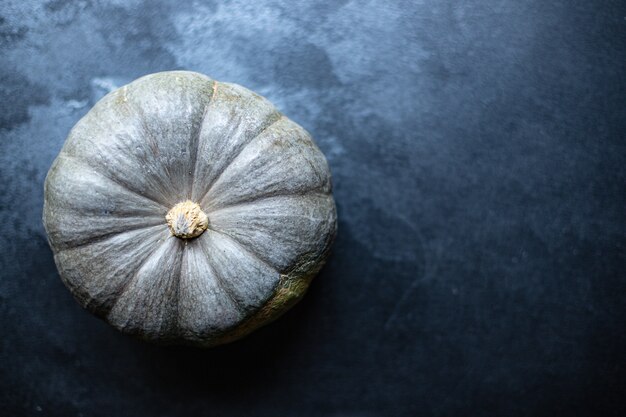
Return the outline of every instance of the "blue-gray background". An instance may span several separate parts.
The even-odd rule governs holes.
[[[47,1],[1,0],[0,5],[0,273],[0,415],[69,416],[452,416],[625,415],[626,409],[626,7],[618,1],[563,0],[271,1],[181,2],[177,0]],[[169,69],[193,69],[223,81],[237,82],[264,95],[313,134],[332,167],[340,230],[329,262],[302,303],[276,323],[235,344],[211,350],[151,346],[121,335],[80,308],[59,280],[40,220],[43,177],[71,128],[103,94],[144,74]]]

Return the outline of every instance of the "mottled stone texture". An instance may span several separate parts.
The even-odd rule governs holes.
[[[0,7],[0,211],[0,272],[0,415],[105,416],[117,415],[176,416],[207,414],[226,416],[589,416],[626,415],[626,317],[625,238],[626,26],[624,2],[584,0],[260,1],[4,1]],[[72,126],[106,93],[144,74],[173,69],[193,70],[256,90],[311,133],[330,163],[340,231],[329,260],[303,300],[280,320],[233,344],[208,351],[151,346],[123,336],[79,307],[60,281],[41,224],[44,176]]]

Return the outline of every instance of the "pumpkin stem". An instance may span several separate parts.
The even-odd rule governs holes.
[[[202,234],[208,228],[208,218],[197,203],[189,200],[177,204],[166,214],[166,220],[172,234],[177,237],[183,239],[187,239],[194,238]]]

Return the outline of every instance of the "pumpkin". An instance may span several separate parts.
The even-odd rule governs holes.
[[[277,318],[301,298],[326,259],[336,231],[336,212],[328,163],[307,132],[278,111],[268,100],[239,85],[215,81],[201,74],[187,71],[168,71],[144,76],[106,95],[74,126],[45,179],[43,221],[60,277],[81,305],[123,332],[156,342],[210,346],[232,341]]]

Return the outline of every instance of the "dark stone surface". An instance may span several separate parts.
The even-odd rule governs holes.
[[[425,1],[230,2],[5,0],[0,5],[0,271],[0,414],[10,416],[203,416],[451,416],[626,415],[626,8],[621,2],[580,0]],[[79,308],[59,279],[41,225],[43,178],[71,127],[105,92],[146,73],[172,69],[190,69],[247,86],[269,97],[291,118],[310,130],[331,162],[341,224],[333,256],[303,302],[280,321],[235,344],[211,350],[151,346],[124,336]]]

